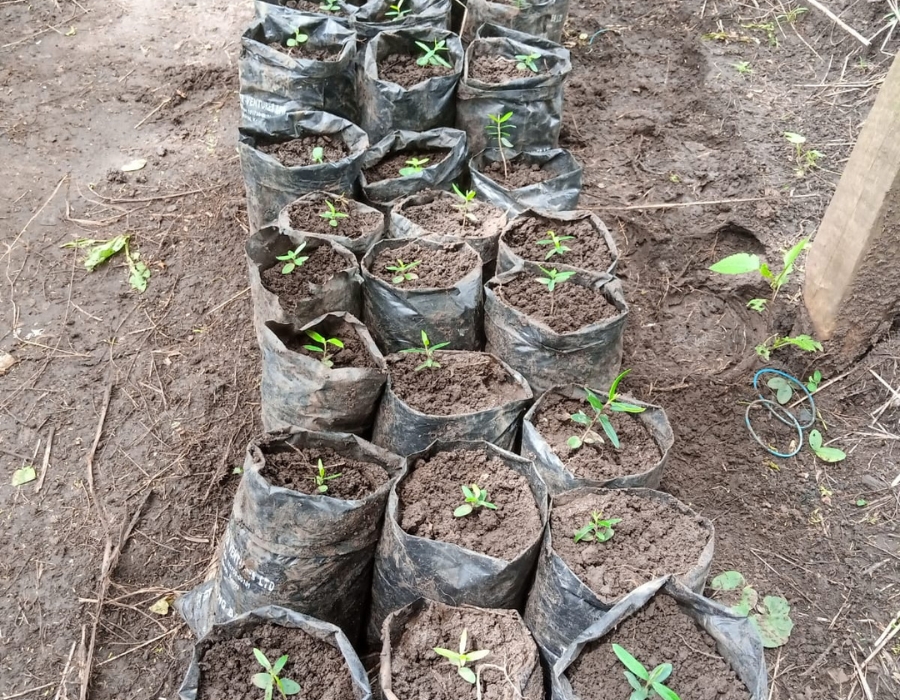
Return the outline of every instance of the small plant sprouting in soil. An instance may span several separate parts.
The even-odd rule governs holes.
[[[429,158],[423,158],[413,157],[405,161],[406,167],[401,168],[399,171],[400,176],[407,177],[421,173],[424,165],[425,165],[429,162]]]
[[[783,268],[777,275],[771,270],[767,263],[761,261],[758,255],[746,253],[739,253],[726,257],[712,265],[709,269],[714,272],[727,275],[734,275],[758,272],[763,278],[767,280],[773,292],[771,299],[751,299],[746,306],[761,313],[769,302],[775,300],[779,291],[787,282],[793,270],[795,263],[799,256],[809,245],[809,240],[804,238],[788,250],[783,257]]]
[[[151,276],[151,271],[141,259],[139,252],[130,248],[130,234],[121,234],[110,239],[104,240],[79,238],[64,244],[60,247],[67,248],[88,249],[84,264],[88,271],[93,271],[100,265],[121,251],[124,251],[125,259],[129,272],[129,285],[138,292],[146,292],[147,282]]]
[[[792,345],[806,352],[821,352],[823,348],[821,343],[817,341],[810,336],[805,334],[791,337],[774,335],[768,338],[762,343],[758,344],[755,348],[757,354],[763,361],[768,361],[773,351]]]
[[[727,571],[713,578],[710,587],[716,594],[723,594],[730,599],[727,605],[731,605],[732,612],[743,617],[749,617],[750,621],[760,634],[764,648],[776,648],[787,643],[793,628],[793,623],[790,617],[790,605],[785,598],[777,596],[765,596],[760,605],[758,592],[747,583],[743,575],[737,571]],[[739,598],[735,598],[739,591]]]
[[[550,294],[550,307],[549,316],[553,316],[555,301],[555,290],[558,284],[562,284],[575,274],[575,271],[567,271],[561,272],[553,268],[547,268],[539,267],[547,277],[539,277],[535,278],[537,282],[547,287]]]
[[[814,149],[805,148],[804,145],[807,141],[806,137],[794,132],[784,132],[784,136],[790,144],[794,146],[794,160],[797,166],[795,173],[796,177],[801,178],[814,168],[818,167],[818,161],[824,157],[823,153]]]
[[[476,192],[473,190],[468,190],[464,193],[454,182],[452,186],[454,193],[460,201],[453,206],[461,213],[463,226],[468,222],[478,223],[478,219],[470,212],[472,204],[476,197]]]
[[[537,245],[542,246],[547,245],[552,246],[545,255],[544,260],[548,260],[556,255],[562,255],[572,250],[563,244],[564,241],[573,240],[574,236],[558,236],[553,230],[548,230],[546,238],[537,241]]]
[[[784,377],[776,375],[769,379],[766,383],[769,388],[776,392],[776,399],[779,404],[784,405],[788,403],[792,398],[794,393],[794,389],[791,381]],[[808,379],[805,385],[808,391],[812,393],[816,391],[822,379],[822,373],[817,369]]]
[[[348,218],[349,214],[337,210],[333,203],[329,200],[325,200],[327,211],[319,213],[319,217],[326,219],[331,227],[338,227],[340,219]]]
[[[320,9],[326,12],[331,12],[336,13],[341,11],[342,9],[340,5],[337,0],[323,0],[319,5],[319,9]]]
[[[399,1],[395,4],[390,5],[390,9],[385,14],[385,16],[391,18],[392,21],[402,21],[411,10],[403,7],[405,0],[397,0]]]
[[[286,39],[286,46],[290,48],[299,48],[309,40],[309,35],[301,32],[301,28],[297,28],[294,34]]]
[[[807,379],[806,385],[807,389],[812,393],[818,390],[819,385],[823,379],[821,371],[815,370],[811,376]]]
[[[617,644],[612,644],[613,651],[621,663],[626,667],[625,676],[628,682],[634,690],[631,695],[629,700],[646,700],[657,695],[664,700],[680,700],[679,696],[664,684],[671,674],[673,670],[672,664],[668,663],[660,664],[650,672],[632,655],[623,647]]]
[[[618,375],[612,383],[608,392],[606,402],[601,399],[589,389],[585,389],[585,398],[594,412],[593,418],[581,411],[570,415],[570,419],[576,423],[586,427],[581,436],[572,436],[567,439],[567,446],[574,451],[579,449],[585,444],[591,444],[605,441],[594,429],[595,425],[599,422],[611,444],[617,449],[620,447],[620,440],[610,420],[605,411],[636,414],[644,412],[646,408],[618,400],[618,387],[622,380],[630,372],[630,368]]]
[[[810,448],[818,458],[825,462],[832,463],[843,461],[847,456],[845,452],[837,448],[828,447],[823,445],[823,437],[819,430],[815,429],[809,432],[808,444]]]
[[[325,162],[324,149],[321,147],[313,147],[311,155],[311,159],[314,164],[322,164]]]
[[[474,671],[465,664],[480,660],[486,657],[491,653],[490,650],[477,650],[466,652],[467,640],[467,629],[464,629],[461,634],[458,653],[444,648],[438,647],[433,648],[434,652],[443,657],[448,659],[451,664],[455,667],[460,677],[468,683],[472,684],[476,684],[476,676]]]
[[[742,24],[741,27],[747,29],[762,31],[766,33],[768,40],[770,46],[775,47],[779,46],[776,31],[776,26],[774,22],[767,22],[765,23],[754,23]]]
[[[301,267],[309,258],[309,256],[301,256],[299,255],[304,249],[307,243],[303,242],[296,249],[287,251],[284,255],[275,257],[277,260],[285,262],[280,274],[287,275],[292,273],[296,268]]]
[[[604,519],[601,512],[593,511],[591,517],[591,521],[574,533],[574,538],[575,544],[584,540],[589,542],[595,540],[602,543],[607,541],[613,537],[615,533],[613,526],[621,522],[622,518],[616,518]]]
[[[449,53],[449,49],[446,44],[446,40],[434,40],[433,45],[430,47],[423,42],[417,41],[415,42],[418,47],[422,49],[425,53],[416,60],[417,65],[422,66],[435,66],[439,67],[452,68],[451,64],[438,53],[445,52]]]
[[[502,115],[498,114],[497,115],[489,114],[489,122],[486,129],[491,138],[496,141],[498,151],[499,151],[504,170],[504,179],[508,178],[508,168],[507,161],[504,149],[512,149],[514,146],[510,140],[511,136],[510,129],[516,129],[515,125],[508,123],[514,113],[510,111]]]
[[[301,690],[299,684],[292,680],[283,678],[278,675],[287,663],[289,655],[284,655],[277,659],[273,665],[261,650],[254,648],[253,653],[259,664],[263,666],[266,672],[254,674],[252,681],[255,686],[265,690],[264,700],[272,700],[274,691],[276,687],[282,697],[298,694]]]
[[[393,265],[389,265],[385,267],[386,270],[395,274],[392,278],[392,284],[399,285],[406,281],[410,281],[418,279],[418,275],[410,271],[422,263],[419,259],[405,264],[399,257]]]
[[[324,465],[322,459],[317,459],[317,472],[314,478],[316,486],[316,491],[321,494],[327,493],[328,489],[327,482],[338,478],[342,476],[342,473],[332,474],[328,474],[327,469]]]
[[[419,371],[423,369],[436,369],[442,366],[434,359],[434,353],[438,350],[448,345],[449,342],[438,343],[432,346],[426,333],[423,329],[421,333],[422,347],[402,349],[401,353],[421,354],[425,355],[425,360],[413,371]]]
[[[303,348],[312,352],[321,354],[320,362],[326,367],[331,368],[333,365],[332,357],[328,351],[330,345],[340,349],[344,348],[344,344],[339,338],[327,338],[315,331],[305,331],[308,337],[320,345],[310,345],[312,344],[303,345]]]
[[[458,518],[466,516],[470,514],[477,508],[483,507],[492,510],[497,510],[497,506],[493,503],[487,500],[488,496],[486,489],[482,489],[477,484],[473,483],[470,485],[462,485],[461,488],[466,502],[457,507],[453,513],[454,517]]]
[[[540,53],[530,53],[528,54],[515,55],[516,65],[517,69],[522,71],[529,70],[535,73],[539,72],[536,62],[541,56]]]
[[[753,71],[749,62],[747,61],[739,61],[733,64],[732,64],[738,73],[745,76],[751,75]]]
[[[798,6],[791,9],[777,16],[776,20],[780,22],[785,22],[793,26],[798,21],[800,17],[808,12],[808,8],[802,6]]]

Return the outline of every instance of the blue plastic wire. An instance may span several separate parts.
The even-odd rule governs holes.
[[[787,425],[794,423],[799,425],[802,430],[810,428],[815,424],[816,416],[816,412],[814,400],[812,395],[808,388],[799,379],[780,370],[769,368],[763,368],[756,372],[753,381],[753,386],[758,392],[759,399],[765,400],[765,398],[759,389],[759,378],[764,374],[773,374],[785,378],[800,388],[808,399],[811,416],[808,423],[800,425],[798,419],[785,409],[785,413],[791,416],[792,421],[786,421],[775,412],[770,410],[776,418]]]
[[[745,414],[745,423],[753,439],[770,453],[774,456],[781,458],[787,458],[795,456],[801,450],[803,443],[803,430],[794,415],[784,407],[768,399],[760,398],[748,404]],[[750,411],[755,404],[761,404],[766,406],[771,413],[784,423],[790,425],[792,422],[797,431],[798,438],[796,447],[791,453],[782,453],[775,450],[765,444],[752,427],[750,419]],[[781,411],[791,419],[787,421],[778,416],[778,411]]]
[[[591,45],[593,44],[596,37],[600,35],[609,31],[609,29],[603,28],[594,33],[590,38],[588,44]]]

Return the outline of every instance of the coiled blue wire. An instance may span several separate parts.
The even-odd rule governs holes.
[[[800,380],[783,371],[771,368],[763,368],[756,372],[753,379],[753,387],[758,393],[759,398],[748,405],[745,414],[745,423],[754,440],[774,456],[781,458],[789,458],[799,453],[804,441],[804,430],[810,428],[815,424],[816,416],[815,403],[811,392]],[[783,377],[800,388],[808,401],[811,413],[811,417],[806,424],[801,425],[797,417],[786,408],[764,397],[759,389],[759,378],[765,374],[772,374]],[[750,419],[750,410],[757,404],[764,405],[776,419],[788,426],[792,426],[797,430],[798,436],[797,446],[791,453],[778,452],[763,442],[753,428]]]

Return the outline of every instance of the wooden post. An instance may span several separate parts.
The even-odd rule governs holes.
[[[808,255],[804,285],[804,299],[818,339],[832,342],[825,348],[846,362],[856,359],[890,328],[893,320],[900,310],[900,53],[887,75],[855,146]]]

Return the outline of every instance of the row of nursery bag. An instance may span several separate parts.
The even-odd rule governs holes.
[[[239,64],[242,128],[261,134],[271,134],[283,124],[286,114],[296,110],[323,111],[358,124],[374,143],[395,130],[423,131],[440,127],[455,127],[467,133],[473,153],[495,145],[502,137],[520,150],[540,150],[558,147],[563,101],[563,84],[571,69],[568,51],[555,43],[489,24],[483,28],[465,52],[458,36],[444,29],[421,27],[379,33],[357,54],[357,35],[329,17],[268,15],[254,23],[244,34]],[[509,114],[501,124],[494,121]]]

